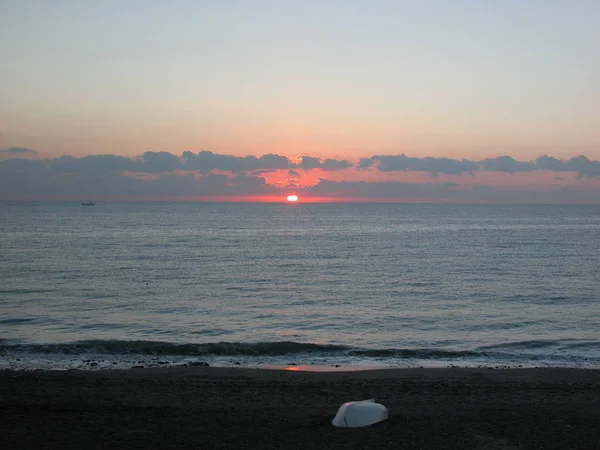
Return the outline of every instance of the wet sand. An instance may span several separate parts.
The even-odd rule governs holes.
[[[184,448],[207,449],[231,448],[342,449],[600,449],[600,371],[573,369],[409,369],[321,373],[233,368],[187,367],[183,368],[133,369],[124,371],[0,372],[0,445],[5,449],[38,448]],[[342,402],[372,398],[388,407],[390,420],[371,427],[358,429],[335,429],[329,423]]]

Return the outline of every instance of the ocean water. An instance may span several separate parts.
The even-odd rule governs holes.
[[[193,364],[304,367],[535,366],[600,367],[600,206],[571,205],[430,205],[396,204],[108,203],[84,206],[77,202],[0,202],[0,368],[25,369],[99,368]]]

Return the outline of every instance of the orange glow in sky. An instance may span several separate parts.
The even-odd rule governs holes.
[[[0,84],[0,200],[73,199],[84,201],[111,199],[297,203],[334,202],[413,202],[600,203],[600,129],[598,119],[600,61],[597,57],[599,2],[583,2],[574,9],[566,2],[489,2],[483,9],[441,1],[426,9],[417,2],[354,2],[350,9],[343,0],[330,0],[317,9],[293,2],[240,2],[240,13],[232,14],[230,2],[186,2],[186,8],[174,8],[157,1],[140,9],[135,2],[91,2],[75,14],[70,2],[54,2],[52,7],[31,8],[27,2],[12,1],[9,8],[1,8],[0,52],[11,65]],[[22,23],[36,24],[29,33],[22,33]],[[61,48],[59,60],[48,49]],[[198,28],[197,17],[208,18]]]

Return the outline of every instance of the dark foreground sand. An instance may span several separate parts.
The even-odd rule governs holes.
[[[5,449],[44,448],[193,448],[197,449],[244,448],[352,449],[359,448],[427,449],[600,449],[600,371],[569,369],[409,369],[335,373],[319,373],[192,367],[182,368],[87,372],[0,372],[0,447]],[[329,423],[341,402],[371,398],[389,407],[390,420],[372,427],[359,429],[335,429]]]

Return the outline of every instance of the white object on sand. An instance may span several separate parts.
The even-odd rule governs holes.
[[[345,427],[352,428],[369,426],[388,419],[388,412],[386,407],[380,404],[374,402],[374,398],[368,400],[347,402],[341,405],[332,422],[333,427]]]

